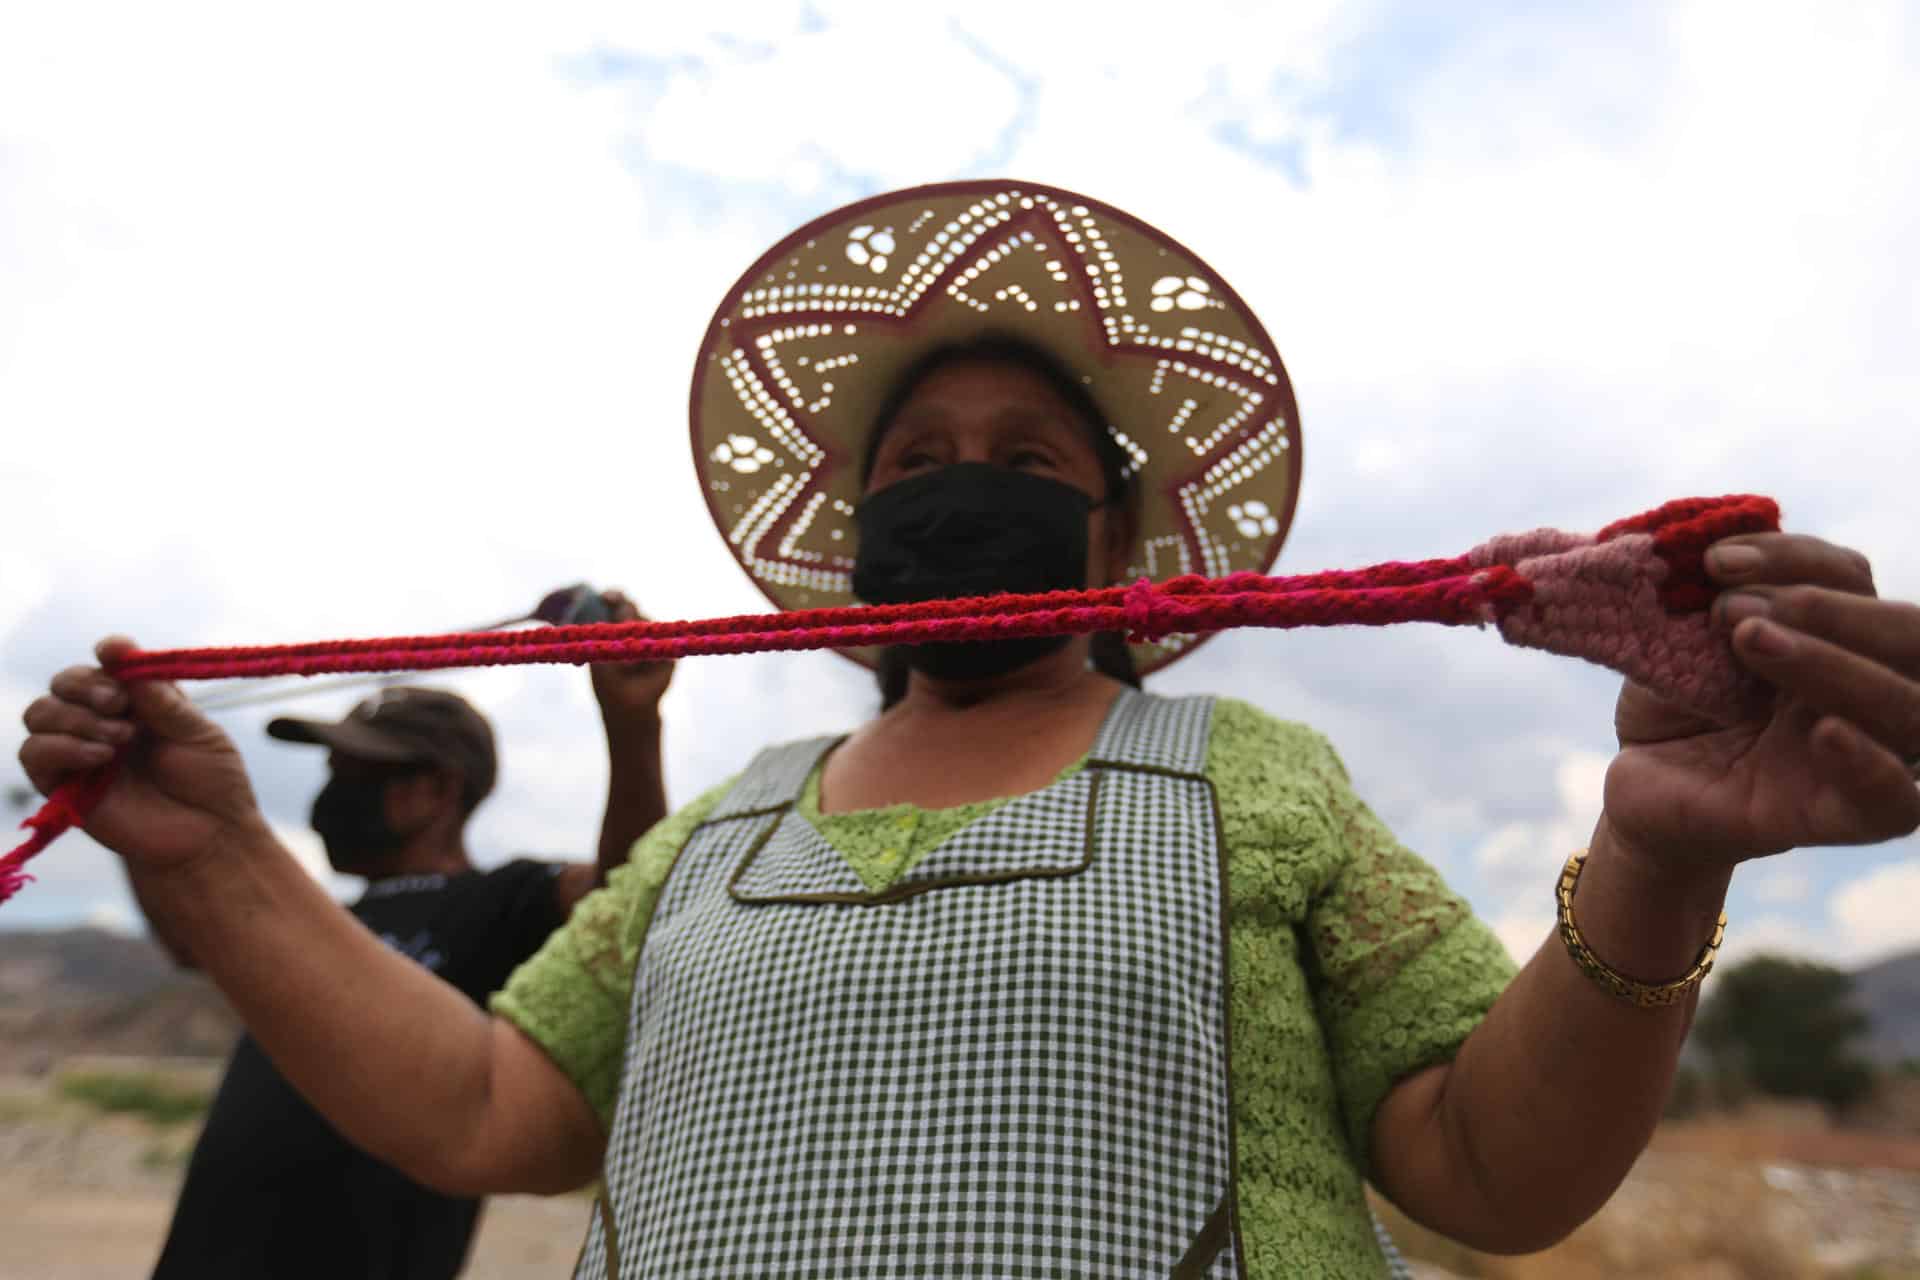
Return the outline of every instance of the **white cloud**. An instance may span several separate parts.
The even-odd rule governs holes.
[[[1841,886],[1828,897],[1827,908],[1839,946],[1864,962],[1920,946],[1920,914],[1914,907],[1920,900],[1920,856],[1881,867]]]
[[[800,193],[815,193],[827,185],[821,162],[902,185],[918,180],[921,156],[968,156],[1012,122],[1022,105],[1014,82],[979,57],[956,56],[948,15],[934,8],[892,6],[789,38],[773,56],[746,56],[691,71],[670,73],[649,118],[645,142],[652,159],[725,181],[754,185],[774,182]],[[796,103],[804,103],[809,128],[799,132],[783,126]],[[928,73],[936,74],[941,110],[928,110]],[[928,66],[930,54],[940,58],[938,69]]]
[[[1810,876],[1796,867],[1788,866],[1771,869],[1759,875],[1752,887],[1756,900],[1769,905],[1781,905],[1802,902],[1810,896],[1813,886]]]
[[[0,583],[5,585],[0,592],[0,636],[4,636],[29,613],[43,604],[51,593],[53,584],[50,568],[40,556],[28,554],[26,548],[16,545],[0,545]]]
[[[1489,925],[1504,945],[1516,964],[1525,966],[1546,939],[1553,935],[1556,926],[1555,915],[1550,911],[1540,910],[1514,909],[1503,913],[1489,921]]]
[[[331,870],[323,845],[318,835],[307,826],[276,822],[272,827],[274,835],[301,867],[337,899],[350,900],[358,895],[363,882],[355,878],[338,875]]]
[[[1784,953],[1853,969],[1920,946],[1920,925],[1916,925],[1911,904],[1920,898],[1920,858],[1909,856],[1846,880],[1824,896],[1819,909],[1804,907],[1790,915],[1786,911],[1804,902],[1811,892],[1770,901],[1778,910],[1731,921],[1718,963],[1727,968],[1760,953]],[[1812,889],[1800,873],[1784,867],[1768,872],[1796,890]],[[1761,880],[1756,897],[1767,903],[1767,880]]]
[[[142,925],[126,902],[121,900],[102,900],[94,904],[87,913],[83,921],[89,926],[114,932],[131,935],[143,932]]]
[[[1844,966],[1853,964],[1858,958],[1839,944],[1821,920],[1774,914],[1731,922],[1716,961],[1716,968],[1722,970],[1732,968],[1757,955],[1770,954],[1813,959]]]
[[[583,578],[627,587],[659,618],[760,608],[707,522],[686,460],[684,395],[695,341],[724,288],[776,235],[861,185],[954,177],[982,166],[1089,191],[1162,225],[1210,259],[1263,314],[1298,384],[1309,465],[1286,569],[1455,552],[1510,526],[1590,527],[1683,492],[1774,491],[1792,519],[1876,551],[1883,591],[1920,594],[1903,477],[1920,470],[1916,374],[1920,118],[1911,11],[1895,4],[1792,11],[1710,4],[1661,6],[1624,21],[1572,12],[1461,20],[1457,36],[1382,73],[1377,49],[1402,16],[1382,5],[1189,4],[1173,24],[1148,14],[1006,3],[939,8],[792,2],[743,10],[571,4],[523,10],[336,8],[324,24],[245,6],[14,7],[0,14],[0,466],[0,694],[16,707],[110,624],[165,646],[441,630],[528,605],[548,586]],[[1562,858],[1590,836],[1609,735],[1610,679],[1478,634],[1399,629],[1389,635],[1236,635],[1169,673],[1163,689],[1232,692],[1329,733],[1368,800],[1522,939]],[[476,855],[589,852],[605,774],[583,672],[436,674],[497,717],[506,768],[476,830]],[[676,802],[739,768],[767,739],[846,727],[872,704],[862,674],[819,655],[689,661],[668,698],[669,779]],[[1792,860],[1755,882],[1773,931],[1832,953],[1899,933],[1854,886],[1824,904]],[[264,714],[229,722],[279,826],[316,871],[302,826],[319,762],[259,739]],[[78,839],[62,843],[9,915],[82,914],[120,885],[113,858]],[[348,695],[301,705],[338,715]]]
[[[1491,880],[1525,893],[1548,885],[1574,850],[1587,845],[1600,815],[1605,775],[1612,758],[1592,752],[1575,750],[1562,754],[1553,771],[1558,809],[1538,819],[1505,823],[1484,840],[1475,856],[1476,866]]]

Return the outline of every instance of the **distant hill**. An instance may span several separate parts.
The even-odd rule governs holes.
[[[239,1034],[239,1023],[224,999],[208,980],[181,970],[151,941],[91,927],[48,931],[0,931],[0,1072],[38,1071],[60,1058],[82,1053],[170,1057],[224,1057]]]
[[[1897,956],[1855,972],[1855,1003],[1871,1019],[1871,1031],[1864,1046],[1870,1058],[1880,1065],[1894,1065],[1904,1061],[1920,1061],[1920,950]]]
[[[0,1072],[37,1069],[52,1060],[78,1053],[152,1056],[223,1057],[237,1038],[240,1025],[220,993],[204,978],[177,970],[155,943],[91,927],[46,931],[0,931]],[[1915,950],[1857,971],[1855,1001],[1871,1020],[1873,1029],[1863,1048],[1882,1067],[1920,1058],[1920,952]]]

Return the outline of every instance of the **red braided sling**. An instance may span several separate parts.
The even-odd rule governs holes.
[[[758,614],[690,622],[633,622],[286,645],[143,651],[129,656],[110,671],[119,680],[198,679],[416,670],[515,664],[643,661],[703,655],[1116,632],[1138,641],[1251,626],[1274,628],[1426,622],[1497,627],[1508,642],[1601,663],[1678,703],[1726,723],[1737,719],[1755,691],[1707,616],[1718,589],[1705,572],[1704,551],[1721,537],[1778,530],[1778,508],[1764,496],[1681,499],[1586,536],[1545,529],[1495,538],[1461,556],[1291,577],[1236,574],[1215,580],[1194,576],[1101,589]],[[0,860],[0,903],[28,881],[23,864],[88,815],[110,785],[115,764],[63,783],[25,823],[29,838]]]

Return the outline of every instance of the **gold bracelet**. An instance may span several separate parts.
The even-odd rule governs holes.
[[[1589,851],[1583,847],[1569,857],[1559,878],[1556,890],[1558,929],[1574,963],[1589,977],[1615,997],[1642,1008],[1657,1008],[1670,1006],[1682,1000],[1697,987],[1711,970],[1724,936],[1727,918],[1723,909],[1711,936],[1686,974],[1671,982],[1655,985],[1641,983],[1615,971],[1594,955],[1582,936],[1573,916],[1573,895]]]

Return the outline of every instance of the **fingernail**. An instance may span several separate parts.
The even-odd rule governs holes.
[[[1762,559],[1761,553],[1757,549],[1746,546],[1733,546],[1715,549],[1710,556],[1713,570],[1721,575],[1736,576],[1752,572],[1760,566]]]
[[[1747,647],[1756,654],[1771,658],[1783,658],[1791,655],[1795,646],[1792,636],[1783,628],[1767,621],[1756,621],[1747,631]]]
[[[1727,626],[1731,627],[1748,618],[1765,617],[1769,615],[1771,607],[1770,601],[1764,596],[1749,592],[1741,592],[1727,595],[1721,604],[1722,616]]]

